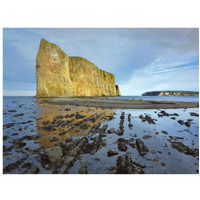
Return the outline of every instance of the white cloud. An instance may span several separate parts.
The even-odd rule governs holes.
[[[120,84],[120,88],[122,92],[122,95],[140,95],[145,92],[149,91],[164,90],[191,90],[196,91],[200,88],[198,88],[199,76],[198,78],[199,71],[198,66],[195,65],[191,66],[187,66],[179,68],[172,68],[171,66],[168,68],[163,69],[159,71],[158,72],[156,66],[151,65],[144,68],[135,71],[130,80]]]
[[[7,51],[8,56],[4,60],[4,72],[5,80],[9,80],[25,82],[35,82],[35,59],[39,45],[39,41],[43,37],[49,41],[59,45],[63,51],[70,56],[79,56],[84,57],[102,69],[114,74],[116,78],[116,82],[120,87],[122,94],[141,94],[141,91],[152,90],[159,87],[163,89],[170,86],[166,81],[165,85],[163,76],[171,76],[181,71],[188,70],[186,65],[191,64],[198,60],[198,29],[110,29],[58,29],[4,29],[4,41],[13,47],[13,49],[17,52],[10,56],[10,52]],[[35,86],[19,84],[14,88],[10,83],[10,86],[3,89],[20,90],[34,90]],[[194,81],[198,79],[186,74],[188,81],[195,85]],[[182,87],[180,83],[185,84],[181,79],[180,82],[176,82],[177,87]],[[189,87],[188,83],[183,87]],[[196,78],[196,73],[193,74]],[[6,82],[4,85],[8,85]]]

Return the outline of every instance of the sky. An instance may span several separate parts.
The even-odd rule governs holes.
[[[35,76],[36,68],[36,57],[41,38],[44,38],[50,42],[56,44],[69,56],[79,56],[87,59],[99,67],[99,68],[114,74],[116,83],[120,88],[122,95],[128,96],[140,95],[145,92],[149,91],[164,90],[176,90],[199,91],[199,29],[195,28],[112,28],[66,28],[62,29],[56,28],[45,29],[39,28],[3,28],[3,92],[5,96],[31,96],[36,94],[36,80]]]

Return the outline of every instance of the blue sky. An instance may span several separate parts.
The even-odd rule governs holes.
[[[92,62],[100,68],[109,72],[113,73],[123,95],[141,95],[143,92],[157,90],[184,90],[199,91],[199,30],[190,28],[186,29],[177,28],[147,28],[99,29],[95,28],[81,29],[66,28],[62,29],[55,28],[51,29],[36,29],[26,28],[22,29],[14,28],[3,29],[3,85],[4,95],[35,95],[36,91],[35,68],[36,63],[35,61],[41,38],[45,39],[60,46],[63,51],[69,56],[80,56],[85,58]]]

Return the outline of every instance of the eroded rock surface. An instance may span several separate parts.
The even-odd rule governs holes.
[[[43,39],[41,39],[40,45],[37,56],[36,61],[36,70],[37,88],[37,92],[36,96],[39,97],[62,96],[117,96],[121,95],[120,93],[119,86],[115,84],[115,79],[114,75],[98,68],[98,67],[84,58],[78,57],[68,57],[60,48],[60,47]]]
[[[143,170],[140,168],[137,169],[137,166],[140,165],[140,164],[133,162],[132,158],[127,154],[120,156],[117,158],[117,166],[116,173],[119,174],[144,174]]]

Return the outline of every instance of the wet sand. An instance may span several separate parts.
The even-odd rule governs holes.
[[[44,102],[51,104],[62,105],[66,105],[85,106],[93,107],[110,108],[130,109],[166,109],[185,108],[198,108],[200,103],[196,102],[188,102],[168,101],[160,101],[140,100],[130,100],[108,99],[88,98],[69,98],[65,97],[63,98],[55,98],[48,100],[44,100]]]

